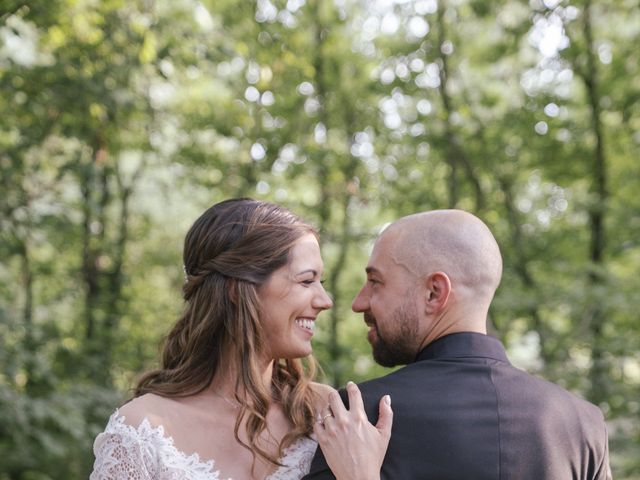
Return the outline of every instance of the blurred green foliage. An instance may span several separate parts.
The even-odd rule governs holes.
[[[0,2],[0,480],[86,479],[92,466],[91,443],[112,411],[128,397],[137,374],[157,363],[159,344],[180,311],[181,243],[186,230],[203,209],[227,197],[245,195],[283,203],[317,224],[322,234],[327,283],[336,307],[322,316],[314,345],[328,382],[337,385],[386,373],[372,362],[361,319],[350,311],[350,303],[364,279],[363,270],[372,240],[386,223],[404,214],[435,208],[465,208],[487,220],[503,250],[505,273],[491,312],[492,331],[506,343],[514,363],[598,403],[608,420],[614,478],[640,480],[640,324],[637,319],[640,260],[640,165],[637,154],[640,143],[640,12],[635,1],[577,0],[414,0],[389,2],[360,0],[173,0],[49,0]]]

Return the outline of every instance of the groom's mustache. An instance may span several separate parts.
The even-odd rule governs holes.
[[[366,312],[362,315],[364,315],[364,320],[367,325],[372,325],[376,327],[377,327],[377,323],[375,317],[370,313]]]

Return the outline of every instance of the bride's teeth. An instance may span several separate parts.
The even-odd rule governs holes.
[[[313,330],[315,326],[315,322],[311,320],[305,319],[297,319],[296,322],[299,325],[303,328],[304,328],[308,330]]]

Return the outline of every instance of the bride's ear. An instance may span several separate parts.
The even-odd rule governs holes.
[[[439,271],[428,275],[424,280],[424,284],[425,288],[424,292],[425,298],[425,314],[432,315],[438,313],[446,306],[451,292],[451,281],[446,273]]]

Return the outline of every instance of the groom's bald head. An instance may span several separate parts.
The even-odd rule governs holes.
[[[502,261],[500,251],[496,241],[489,229],[478,217],[461,210],[435,210],[403,217],[388,227],[382,235],[391,235],[394,239],[391,254],[394,261],[401,265],[418,278],[423,277],[437,271],[444,272],[450,279],[453,288],[472,294],[475,299],[490,302],[500,282],[502,271]]]
[[[353,311],[363,313],[365,322],[369,328],[368,336],[376,362],[386,366],[410,363],[424,347],[444,336],[461,332],[486,333],[487,313],[502,275],[502,259],[497,243],[486,225],[472,214],[459,210],[434,210],[404,217],[390,225],[377,239],[366,268],[367,280],[352,303]]]

